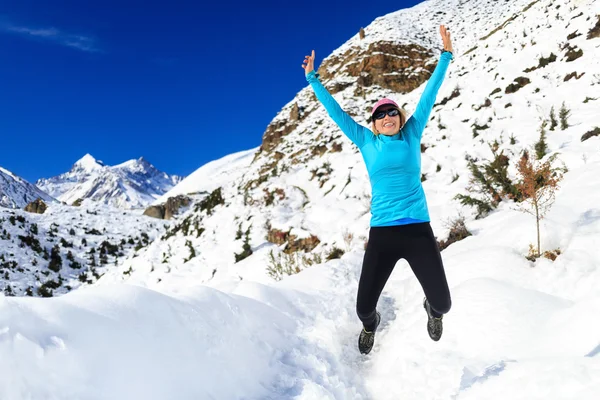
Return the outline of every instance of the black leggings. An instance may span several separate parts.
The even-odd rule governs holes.
[[[401,259],[406,259],[421,285],[433,311],[438,315],[447,313],[451,306],[451,299],[439,249],[429,222],[386,227],[371,227],[358,288],[357,303],[357,313],[366,330],[372,330],[375,324],[377,303],[383,289],[397,261]]]

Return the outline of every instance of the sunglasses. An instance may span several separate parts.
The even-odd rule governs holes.
[[[377,112],[372,116],[376,120],[384,119],[386,114],[391,117],[394,117],[399,115],[399,110],[394,108],[390,108],[390,109]]]

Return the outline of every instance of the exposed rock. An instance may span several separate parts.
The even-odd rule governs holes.
[[[409,93],[428,79],[435,68],[435,63],[425,65],[434,55],[419,45],[402,45],[390,42],[377,42],[370,45],[366,51],[358,48],[351,48],[342,55],[328,58],[319,68],[322,83],[345,74],[356,78],[356,84],[365,87],[369,87],[374,85],[401,93]],[[348,87],[352,83],[338,83],[327,87],[329,91],[334,94]]]
[[[287,245],[284,251],[287,254],[291,254],[299,251],[310,252],[321,243],[317,236],[312,235],[307,238],[298,239],[296,235],[291,235],[289,231],[285,232],[277,229],[270,229],[267,236],[267,241],[280,245],[287,243]]]
[[[321,156],[326,153],[327,149],[327,146],[322,144],[321,144],[314,146],[311,150],[311,154],[314,156]]]
[[[456,88],[455,88],[449,97],[446,97],[442,99],[440,103],[435,104],[434,107],[438,105],[443,105],[447,104],[447,102],[459,96],[460,96],[460,89]]]
[[[163,205],[154,205],[156,206],[151,206],[146,209],[143,214],[144,215],[154,218],[160,219],[164,219],[165,211],[165,206]]]
[[[326,86],[329,92],[333,94],[340,92],[351,86],[356,86],[354,93],[358,96],[365,96],[369,87],[376,86],[399,93],[409,93],[419,86],[428,79],[435,68],[436,63],[428,63],[434,55],[423,47],[416,45],[402,45],[391,42],[378,42],[370,45],[366,50],[358,47],[353,47],[341,55],[327,58],[319,68],[320,79]],[[269,153],[281,143],[283,138],[295,130],[302,119],[308,115],[297,102],[291,106],[281,111],[280,115],[288,115],[288,118],[278,118],[269,125],[265,131],[260,149],[256,157],[264,152]],[[349,79],[332,79],[335,78],[351,78]]]
[[[290,111],[290,121],[298,121],[300,118],[300,112],[299,107],[297,103],[294,103],[291,110]]]
[[[188,206],[192,200],[189,197],[181,195],[177,196],[168,198],[165,204],[152,206],[148,207],[144,212],[143,215],[149,216],[154,218],[163,219],[170,219],[178,213],[179,209],[183,206]]]
[[[284,252],[288,254],[294,253],[299,251],[310,252],[320,244],[320,241],[317,236],[311,235],[310,237],[297,240],[290,241]]]
[[[566,57],[566,62],[571,62],[579,58],[583,55],[583,50],[581,49],[577,49],[577,46],[573,47],[569,46],[567,51],[565,55]]]
[[[600,15],[597,15],[597,21],[594,27],[590,29],[590,30],[587,35],[587,39],[598,38],[600,37]]]
[[[165,210],[165,214],[164,219],[170,219],[177,214],[180,208],[190,205],[191,199],[185,196],[179,195],[180,196],[172,197],[168,198],[166,203]]]
[[[335,152],[341,152],[342,150],[342,144],[337,142],[334,142],[330,151],[330,152],[334,153]]]
[[[523,77],[519,77],[514,79],[515,83],[511,83],[510,85],[506,87],[505,92],[507,94],[514,93],[523,87],[531,82],[529,78]]]
[[[39,198],[34,201],[30,202],[24,209],[25,211],[33,213],[42,214],[47,210],[47,206],[45,202]]]
[[[286,120],[284,121],[279,121],[271,123],[267,128],[263,136],[263,140],[259,151],[268,153],[278,146],[284,136],[285,136],[292,132],[297,126],[297,121]]]
[[[587,132],[583,135],[582,134],[581,140],[582,142],[591,138],[592,137],[596,136],[600,136],[600,129],[599,127],[595,127],[594,129]]]

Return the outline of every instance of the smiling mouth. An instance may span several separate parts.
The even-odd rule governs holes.
[[[395,125],[392,123],[388,123],[382,126],[385,128],[392,127]]]

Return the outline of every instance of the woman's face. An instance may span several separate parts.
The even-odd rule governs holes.
[[[375,123],[375,127],[378,133],[389,136],[396,135],[394,134],[398,133],[401,127],[401,117],[400,113],[396,107],[390,106],[388,107],[382,107],[376,111],[373,117]],[[392,114],[391,116],[388,114]]]

